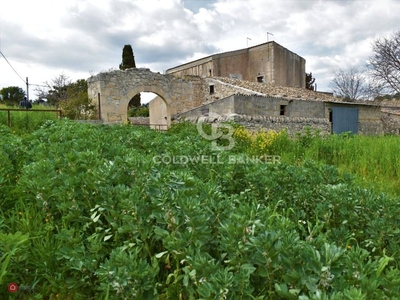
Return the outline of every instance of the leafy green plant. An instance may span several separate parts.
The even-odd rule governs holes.
[[[133,107],[128,110],[128,115],[131,117],[149,117],[149,109],[148,105],[141,105],[143,106]]]
[[[400,294],[398,259],[400,240],[398,198],[376,193],[359,185],[356,176],[320,161],[333,162],[355,142],[362,143],[357,137],[309,137],[305,146],[283,134],[269,145],[268,151],[287,150],[279,164],[242,161],[238,159],[251,153],[245,143],[222,153],[213,152],[208,141],[200,136],[195,125],[179,124],[162,133],[145,128],[122,125],[111,126],[76,123],[68,120],[46,122],[34,132],[18,136],[5,126],[1,127],[0,153],[3,158],[0,165],[0,192],[2,197],[0,209],[0,228],[1,272],[0,297],[7,299],[10,295],[5,285],[13,281],[33,292],[18,291],[15,296],[24,299],[394,299]],[[194,159],[218,155],[218,162]],[[328,156],[332,149],[338,153]]]

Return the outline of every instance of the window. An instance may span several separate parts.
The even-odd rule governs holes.
[[[213,94],[214,94],[215,90],[214,89],[214,85],[210,85],[209,87],[209,91],[210,95]]]
[[[286,110],[287,105],[280,105],[280,114],[281,116],[286,115],[287,111]]]
[[[263,83],[264,81],[264,76],[258,76],[257,78],[257,82]]]

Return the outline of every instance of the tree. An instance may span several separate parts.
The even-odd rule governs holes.
[[[67,101],[58,102],[63,111],[63,115],[68,118],[73,119],[92,119],[97,117],[95,105],[91,102],[88,96],[88,88],[86,80],[80,79],[75,82],[69,84],[66,88],[67,93],[68,97]]]
[[[308,73],[306,73],[306,89],[314,91],[315,89],[314,84],[315,82],[315,78],[312,76],[312,72]]]
[[[7,105],[19,105],[20,101],[22,101],[25,95],[25,91],[21,88],[16,86],[11,86],[9,87],[1,88],[0,93],[2,100],[2,102]]]
[[[39,95],[39,98],[43,98],[47,99],[47,103],[53,105],[58,106],[60,101],[68,101],[68,96],[67,87],[72,83],[68,76],[63,73],[57,77],[53,78],[51,82],[45,82],[44,85],[46,87],[40,87],[35,90]]]
[[[121,71],[129,68],[136,68],[136,66],[133,51],[131,45],[125,45],[123,49],[122,56],[122,62],[119,67]]]
[[[126,45],[123,47],[122,56],[122,62],[119,66],[120,71],[121,70],[125,70],[129,68],[136,68],[136,66],[133,51],[131,45]],[[141,99],[140,94],[136,94],[130,101],[128,107],[130,108],[135,107],[139,107],[141,104]]]
[[[393,93],[400,93],[400,31],[396,31],[390,38],[383,38],[375,40],[373,44],[373,50],[374,54],[369,58],[369,65],[371,69],[371,74],[374,79],[380,82]]]
[[[363,73],[353,67],[346,71],[341,69],[334,74],[334,78],[329,86],[335,95],[344,98],[348,101],[352,101],[360,99],[366,95],[367,89],[367,85],[366,80]]]

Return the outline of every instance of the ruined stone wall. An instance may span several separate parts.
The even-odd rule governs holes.
[[[198,89],[202,86],[201,77],[188,77],[190,80],[183,78],[177,78],[171,75],[164,75],[152,72],[148,69],[138,68],[132,68],[125,70],[117,70],[101,73],[88,79],[88,94],[93,103],[98,106],[98,97],[100,97],[100,107],[98,107],[100,112],[101,120],[106,123],[122,123],[127,121],[127,115],[128,105],[131,99],[140,92],[151,92],[157,94],[164,102],[167,108],[167,120],[170,124],[170,116],[177,113],[177,110],[184,111],[189,110],[200,105],[203,101],[204,92]]]

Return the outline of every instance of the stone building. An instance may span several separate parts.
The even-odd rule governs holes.
[[[283,47],[274,41],[272,41],[245,49],[216,54],[209,56],[168,69],[165,73],[171,74],[177,77],[183,77],[187,75],[194,75],[202,77],[222,77],[233,78],[242,80],[269,83],[279,86],[284,86],[305,88],[305,59]]]
[[[270,130],[280,130],[285,129],[292,135],[303,131],[306,126],[319,131],[324,134],[350,132],[364,134],[383,134],[384,130],[382,120],[381,107],[377,105],[361,103],[352,103],[324,100],[312,100],[255,95],[244,95],[236,94],[201,106],[180,114],[175,117],[178,120],[183,120],[196,122],[201,119],[202,121],[211,123],[229,121],[233,121],[249,128],[257,129],[264,128]]]
[[[301,132],[306,127],[311,127],[326,133],[338,133],[350,131],[354,133],[368,134],[399,133],[398,125],[400,121],[393,119],[393,113],[388,111],[388,118],[382,118],[381,106],[374,103],[345,103],[329,94],[307,90],[301,85],[305,83],[304,59],[289,51],[274,42],[264,44],[246,49],[215,55],[168,70],[169,74],[154,73],[147,69],[133,68],[122,71],[117,70],[100,73],[88,79],[88,94],[98,109],[99,120],[104,123],[122,123],[128,120],[127,112],[130,99],[140,92],[152,92],[158,96],[149,103],[150,113],[149,126],[156,129],[167,129],[174,120],[191,119],[195,121],[200,117],[205,118],[212,122],[219,122],[225,120],[233,120],[248,127],[280,130],[285,128],[291,133]]]

